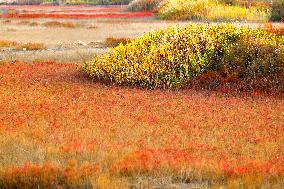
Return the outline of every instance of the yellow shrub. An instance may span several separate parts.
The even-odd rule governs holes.
[[[185,27],[171,27],[167,29],[149,33],[124,45],[122,44],[111,50],[106,54],[102,56],[96,56],[92,62],[84,65],[85,71],[92,77],[102,81],[120,84],[136,85],[136,86],[153,88],[157,87],[162,88],[179,88],[184,86],[195,77],[207,72],[214,71],[224,76],[243,77],[259,75],[268,75],[273,76],[273,74],[284,73],[284,38],[278,36],[259,29],[252,29],[245,27],[238,28],[232,25],[219,25],[215,26],[209,25],[199,25],[191,24]]]
[[[248,9],[240,7],[221,4],[214,0],[166,0],[165,2],[159,11],[158,15],[164,19],[186,20],[189,19],[205,20],[218,21],[228,21],[243,20],[252,21],[265,20],[266,14],[265,12],[257,10],[256,8],[252,8]]]
[[[266,13],[259,11],[255,8],[252,8],[248,9],[236,6],[222,5],[219,4],[211,8],[207,16],[208,21],[209,20],[216,21],[238,21],[245,20],[250,21],[261,20],[265,20]]]

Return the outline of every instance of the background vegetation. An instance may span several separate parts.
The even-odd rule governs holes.
[[[13,3],[16,4],[86,4],[103,5],[118,5],[122,4],[127,5],[132,0],[17,0]]]
[[[147,10],[150,11],[157,11],[159,7],[162,3],[162,0],[133,0],[128,6],[128,10],[135,11]]]
[[[263,21],[269,19],[272,21],[279,21],[283,20],[284,16],[284,4],[283,0],[268,1],[266,0],[249,0],[245,1],[237,0],[133,0],[128,6],[128,10],[137,11],[146,10],[157,11],[159,17],[164,19],[181,20],[198,20],[221,21]]]
[[[284,21],[284,0],[277,0],[273,1],[271,9],[271,14],[270,19],[273,21]]]
[[[266,16],[266,12],[255,7],[251,7],[249,8],[231,5],[219,3],[218,1],[214,0],[166,0],[163,5],[159,11],[159,16],[164,19],[185,20],[200,20],[223,21],[230,21],[245,20],[250,21],[265,20]]]
[[[58,4],[62,5],[67,4],[82,4],[105,5],[128,5],[127,9],[131,11],[151,11],[158,12],[158,16],[163,19],[182,20],[198,20],[221,21],[263,21],[269,19],[272,21],[279,21],[283,20],[284,14],[284,0],[276,0],[271,2],[266,0],[193,0],[18,0],[13,3],[16,4]]]

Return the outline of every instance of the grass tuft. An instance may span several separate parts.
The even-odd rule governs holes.
[[[48,27],[58,27],[71,28],[75,28],[76,26],[74,23],[70,22],[64,22],[54,21],[51,21],[43,23],[43,26]]]
[[[117,38],[109,37],[111,38],[106,38],[106,39],[104,43],[104,44],[109,47],[115,47],[119,45],[119,44],[123,44],[124,45],[128,43],[128,41],[129,43],[131,39],[127,38]]]
[[[42,43],[27,43],[25,44],[21,44],[15,47],[16,50],[24,50],[31,51],[38,50],[42,50],[46,49],[46,46]]]
[[[40,43],[24,43],[26,44],[19,43],[12,41],[4,40],[0,40],[0,47],[4,48],[6,47],[11,48],[17,50],[26,50],[30,51],[37,50],[42,50],[46,49],[46,46],[44,44]]]

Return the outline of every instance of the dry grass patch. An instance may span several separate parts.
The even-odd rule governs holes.
[[[97,29],[99,27],[92,25],[90,26],[88,26],[87,29]]]
[[[18,25],[29,25],[31,22],[27,20],[25,20],[17,22]]]
[[[39,26],[40,24],[36,22],[32,22],[28,25],[31,26]]]
[[[6,48],[4,47],[9,48],[11,48],[17,50],[26,50],[30,51],[37,50],[42,50],[48,48],[42,43],[24,43],[24,44],[12,41],[4,40],[0,40],[0,49],[1,47]]]
[[[111,47],[115,47],[120,44],[123,44],[124,45],[128,43],[131,39],[129,38],[117,38],[109,37],[111,38],[106,38],[105,42],[104,43],[105,45]]]
[[[26,20],[22,21],[21,21],[16,24],[21,25],[34,26],[38,26],[41,24],[37,22],[33,22]]]
[[[13,22],[10,20],[5,20],[1,22],[4,24],[9,24]]]
[[[48,21],[50,22],[46,22],[42,24],[43,26],[48,27],[58,27],[71,28],[75,28],[76,26],[74,23],[70,22],[66,22],[52,21]]]
[[[42,50],[46,49],[46,46],[42,43],[28,43],[24,44],[21,44],[16,46],[15,49],[18,50],[26,50],[31,51],[38,50]]]
[[[14,47],[18,45],[18,43],[13,41],[4,40],[0,40],[0,47]]]
[[[14,28],[7,28],[6,31],[9,32],[15,32],[18,31]]]

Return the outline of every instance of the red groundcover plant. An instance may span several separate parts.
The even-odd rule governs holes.
[[[151,12],[126,12],[123,8],[114,6],[109,8],[97,7],[90,8],[82,6],[59,7],[53,6],[19,6],[15,7],[11,6],[0,6],[0,8],[2,7],[9,10],[14,10],[9,12],[6,14],[0,14],[0,18],[57,18],[71,18],[75,19],[98,18],[136,18],[151,17],[155,15]]]

